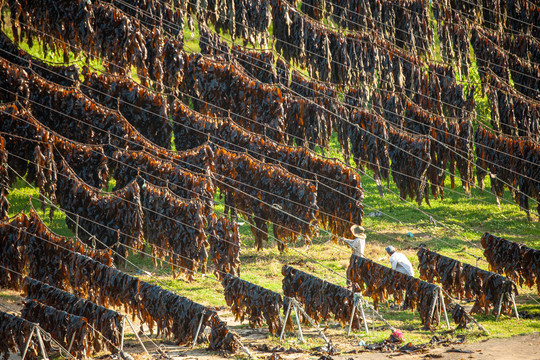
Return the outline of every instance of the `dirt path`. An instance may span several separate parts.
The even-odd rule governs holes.
[[[387,352],[363,351],[357,346],[356,353],[342,354],[329,357],[322,357],[322,354],[294,353],[278,353],[276,359],[291,360],[309,359],[320,360],[343,360],[356,359],[385,360],[392,358],[396,358],[400,360],[421,360],[430,359],[463,360],[471,359],[482,360],[540,360],[540,333],[525,335],[502,339],[489,339],[478,343],[444,346],[435,347],[424,352],[416,354],[405,354],[398,352]],[[223,357],[209,356],[199,351],[185,352],[178,357],[175,356],[174,359],[188,359],[211,360],[220,359]],[[271,359],[272,353],[268,352],[252,351],[253,355],[260,359]]]
[[[502,339],[489,339],[479,343],[458,345],[442,346],[431,349],[426,353],[410,355],[397,353],[387,353],[365,352],[348,356],[346,355],[332,357],[336,360],[355,359],[360,358],[378,360],[386,359],[395,357],[401,360],[436,359],[455,360],[473,359],[482,360],[540,360],[540,333],[531,334]]]
[[[412,355],[395,352],[391,353],[371,352],[370,351],[362,352],[360,347],[357,348],[358,353],[344,354],[323,358],[321,354],[295,353],[275,353],[279,356],[274,359],[293,360],[307,359],[322,360],[343,360],[356,359],[387,360],[390,358],[395,358],[401,360],[418,360],[433,359],[456,360],[466,360],[470,359],[481,360],[540,360],[540,333],[533,334],[525,335],[502,339],[491,339],[478,343],[446,346],[442,346],[430,349],[426,352]],[[186,350],[170,353],[175,360],[212,360],[223,359],[223,357],[208,354],[208,352],[197,350]],[[272,352],[251,351],[259,359],[271,359]]]
[[[443,358],[453,360],[467,358],[471,355],[476,359],[486,360],[489,359],[508,360],[512,359],[529,360],[536,360],[540,359],[540,333],[531,334],[523,336],[519,336],[503,339],[492,339],[476,344],[465,345],[460,349],[473,351],[474,354],[460,354],[454,353],[448,354]]]
[[[471,344],[466,343],[462,344],[439,345],[415,354],[406,354],[399,352],[366,351],[354,341],[349,339],[335,344],[342,353],[330,357],[322,358],[322,354],[315,352],[307,352],[293,351],[289,352],[277,351],[274,359],[293,360],[305,359],[326,360],[372,359],[377,360],[387,359],[396,357],[401,360],[439,359],[458,360],[476,359],[481,360],[508,360],[512,359],[527,360],[540,360],[540,333],[536,332],[531,334],[501,339],[490,339]],[[125,349],[128,353],[133,354],[136,360],[143,360],[160,358],[155,352],[155,344],[160,345],[173,359],[192,360],[215,360],[224,358],[204,349],[204,344],[200,344],[193,350],[186,347],[175,346],[169,342],[153,338],[143,337],[144,344],[154,356],[146,356],[138,343],[134,340],[127,340]],[[272,351],[261,351],[262,347],[268,344],[267,329],[250,329],[242,326],[231,317],[230,313],[224,312],[221,316],[242,339],[243,343],[257,359],[272,359]],[[22,298],[15,292],[9,291],[10,299],[0,299],[0,303],[4,311],[8,309],[15,312],[20,312]],[[294,347],[294,343],[290,338],[282,343],[285,348]],[[114,358],[105,355],[102,360]],[[16,355],[9,358],[17,359]],[[127,334],[132,333],[129,328]],[[306,329],[308,334],[312,331]],[[241,351],[237,355],[242,355]]]
[[[282,342],[285,348],[293,347],[291,352],[276,351],[274,359],[272,351],[262,351],[261,347],[268,343],[266,329],[256,329],[238,328],[231,323],[233,330],[242,336],[242,341],[249,349],[256,359],[289,360],[311,359],[316,360],[343,360],[356,359],[385,360],[392,358],[396,358],[400,360],[421,360],[430,359],[463,360],[473,359],[482,360],[540,360],[540,332],[501,339],[495,338],[473,343],[438,345],[415,354],[406,354],[399,352],[366,351],[360,346],[343,343],[339,344],[341,354],[324,357],[318,352],[300,352],[294,351],[294,345],[287,341]],[[172,347],[167,347],[169,355],[176,360],[211,360],[224,359],[201,348],[192,350],[184,347]],[[242,355],[241,351],[236,355]]]

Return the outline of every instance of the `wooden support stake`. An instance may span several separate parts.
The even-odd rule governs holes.
[[[304,310],[297,301],[293,299],[295,303],[295,309],[299,310],[303,315],[309,321],[313,327],[315,327],[319,334],[325,341],[327,345],[329,348],[333,347],[332,343],[329,341],[320,328],[315,322]]]
[[[447,324],[448,329],[450,329],[450,326],[447,311],[446,306],[444,300],[444,296],[442,290],[442,288],[439,288],[440,292],[439,297],[442,304],[442,307],[444,312],[445,320]]]
[[[375,331],[374,328],[375,326],[374,327],[375,322],[375,310],[373,306],[372,308],[372,331],[374,335]]]
[[[349,336],[351,331],[353,319],[354,319],[354,315],[357,308],[358,307],[360,308],[362,319],[366,333],[366,335],[369,335],[369,330],[365,316],[365,314],[362,301],[361,300],[361,295],[358,293],[354,293],[353,297],[354,301],[351,317],[348,329],[347,336]]]
[[[487,335],[489,336],[491,335],[489,331],[484,327],[475,319],[469,314],[465,311],[465,316],[471,321],[481,330]],[[455,303],[457,304],[455,300],[443,289],[441,287],[441,291],[443,291],[443,293]]]
[[[303,343],[305,343],[305,340],[304,340],[300,322],[298,306],[295,304],[293,304],[293,308],[295,313],[295,316],[298,328],[298,336],[299,340]]]
[[[47,352],[46,352],[42,337],[40,331],[42,330],[38,327],[36,332],[38,340],[43,357],[44,360],[48,360]]]
[[[22,360],[24,360],[28,349],[31,341],[32,341],[33,336],[35,331],[35,327],[33,327],[31,332],[25,345],[24,352],[23,350],[22,356]]]
[[[486,335],[491,336],[490,332],[470,315],[468,313],[467,315],[469,318],[471,320],[476,324],[478,328],[485,332]]]
[[[136,337],[145,351],[148,356],[149,354],[149,353],[141,339],[138,334],[134,326],[127,316],[124,316],[124,319],[128,321],[128,323],[132,329]],[[123,341],[123,336],[122,339]]]
[[[288,306],[285,318],[283,322],[283,325],[282,330],[280,336],[280,342],[281,342],[285,332],[286,324],[290,315],[291,308],[292,304],[292,302],[289,298],[289,306]]]
[[[378,175],[374,175],[374,179],[376,183],[379,193],[379,194],[381,198],[384,197],[383,188],[381,180]]]
[[[356,302],[356,298],[354,298],[354,303],[352,308],[350,320],[347,333],[347,336],[350,336],[350,334],[354,317],[357,304]],[[365,322],[365,319],[364,320]]]
[[[372,319],[374,324],[375,315],[386,324],[387,327],[392,331],[396,330],[395,329],[386,319],[375,310],[373,306],[368,303],[367,300],[364,299],[365,303],[366,303],[366,307],[368,310],[371,309],[373,318]],[[367,325],[366,323],[366,327],[367,329]],[[373,324],[373,328],[374,330],[374,326]]]
[[[67,351],[69,352],[67,353],[71,353],[71,349],[75,338],[76,333],[74,332],[71,339],[69,346]]]
[[[515,301],[515,297],[513,293],[512,293],[510,298],[512,302],[516,318],[519,320],[520,319],[519,315]]]
[[[75,236],[76,239],[80,239],[78,238],[79,222],[79,215],[76,215],[76,221]]]
[[[362,318],[363,320],[366,333],[366,335],[369,335],[369,331],[365,315],[364,308],[360,297],[358,301],[359,302]]]
[[[439,324],[440,324],[441,317],[442,305],[441,307],[440,294],[438,297],[437,304],[435,309],[436,323]]]
[[[499,298],[499,300],[497,310],[496,316],[496,320],[497,322],[499,318],[501,313],[502,307],[503,297],[506,296],[506,293],[502,293]]]
[[[492,184],[496,181],[497,177],[497,175],[492,173],[490,173],[490,179]],[[497,205],[499,210],[501,210],[500,199],[497,195],[497,194],[494,193],[496,200]],[[492,189],[493,191],[493,188]]]
[[[124,340],[125,324],[126,316],[123,316],[122,325],[121,333],[121,337],[120,350],[123,351]]]
[[[193,349],[197,342],[197,339],[203,322],[205,313],[205,310],[203,310],[198,326],[191,348]]]
[[[438,287],[435,291],[434,289],[434,298],[431,306],[429,318],[428,319],[429,323],[431,323],[437,303],[438,297],[439,297],[439,293],[438,289],[439,289]]]
[[[242,344],[240,344],[241,346],[242,351],[246,354],[248,355],[249,359],[254,359],[253,355],[250,353],[249,349]]]

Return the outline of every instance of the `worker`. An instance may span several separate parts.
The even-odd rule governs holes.
[[[414,276],[414,272],[413,267],[411,263],[408,259],[403,253],[397,252],[393,246],[389,246],[385,248],[386,252],[390,255],[391,268],[399,272],[407,275]]]
[[[353,250],[354,255],[362,257],[364,256],[365,242],[366,236],[364,232],[364,228],[361,226],[356,224],[351,226],[350,230],[355,237],[355,239],[351,240],[343,238],[343,241],[349,245]]]

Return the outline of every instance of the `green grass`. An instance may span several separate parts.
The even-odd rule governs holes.
[[[28,186],[26,182],[20,179],[13,185],[13,188],[10,192],[8,199],[11,204],[9,215],[14,216],[21,212],[28,213],[31,208],[30,201],[31,201],[38,214],[49,228],[56,233],[63,236],[70,237],[74,235],[67,227],[65,221],[65,213],[55,210],[51,220],[50,213],[50,208],[48,205],[43,212],[42,207],[42,201],[39,200],[39,191],[33,187]]]
[[[4,302],[13,303],[19,301],[20,297],[20,296],[12,294],[4,294],[0,293],[0,300]],[[3,308],[2,310],[4,310]]]
[[[403,250],[416,266],[418,261],[413,250],[408,249],[423,243],[444,255],[475,265],[477,256],[483,256],[478,242],[483,232],[487,231],[514,241],[522,242],[534,248],[540,248],[540,227],[538,221],[528,222],[524,212],[519,210],[507,190],[499,211],[490,190],[489,176],[486,180],[486,191],[473,188],[470,198],[463,190],[458,179],[454,191],[445,190],[445,199],[431,200],[431,207],[424,202],[420,207],[403,201],[396,195],[398,191],[392,179],[382,198],[378,196],[376,183],[370,179],[371,174],[368,170],[366,175],[361,176],[365,194],[365,215],[363,223],[368,233],[366,256],[386,265],[388,260],[383,249],[388,243]],[[246,280],[281,293],[281,266],[288,264],[342,286],[346,286],[345,275],[350,253],[346,246],[329,242],[330,237],[322,231],[308,249],[300,243],[283,253],[279,253],[273,240],[260,252],[254,250],[250,228],[247,223],[240,228],[242,245],[241,262],[241,277]],[[130,263],[123,270],[150,282],[156,281],[139,271],[146,270],[157,276],[161,285],[202,304],[222,308],[226,307],[222,287],[210,270],[204,278],[199,273],[191,283],[180,278],[173,279],[170,267],[164,264],[156,266],[150,256],[130,255]],[[383,305],[380,312],[395,326],[405,331],[406,340],[418,343],[428,341],[434,333],[442,337],[445,327],[441,325],[435,333],[423,330],[417,313],[409,311],[393,311]],[[501,321],[495,321],[493,316],[476,315],[477,319],[491,332],[493,337],[502,337],[539,331],[540,324],[539,320],[518,320],[503,316]],[[19,179],[9,197],[11,203],[10,216],[29,209],[30,196],[35,207],[40,209],[39,194]],[[540,314],[540,305],[530,298],[539,299],[532,289],[520,289],[520,295],[517,300],[519,311],[525,310],[532,314]],[[51,221],[47,212],[37,211],[53,231],[65,236],[73,236],[72,232],[66,227],[63,214],[57,211]],[[388,331],[378,322],[373,333],[368,337],[357,331],[353,342],[361,338],[367,342],[380,341],[388,336]],[[478,86],[475,92],[478,114],[490,118],[490,102]],[[190,29],[183,32],[187,51],[200,52],[198,26],[191,37]],[[30,48],[23,43],[23,48],[35,56],[56,62],[62,61],[58,54],[44,53],[40,46]],[[332,340],[341,343],[351,343],[350,339],[344,338],[341,328],[332,323],[327,332]],[[332,135],[331,142],[332,151],[325,155],[342,159],[336,134]],[[475,59],[472,53],[470,80],[479,82]],[[307,337],[308,343],[301,346],[306,349],[321,344],[321,340],[316,337]],[[465,332],[470,335],[469,340],[484,339],[476,329]],[[222,202],[217,194],[215,210],[218,215],[224,211]],[[389,216],[371,217],[366,215],[377,210]],[[70,59],[82,66],[85,59],[75,57],[70,53]],[[92,66],[103,69],[100,60],[93,60]],[[275,338],[267,337],[270,346],[279,344]],[[429,215],[445,225],[432,224]],[[485,261],[478,261],[477,266],[487,269]],[[436,54],[440,59],[440,47],[436,41]],[[450,180],[447,176],[445,187],[450,188]],[[109,192],[115,185],[113,179],[109,185]],[[306,258],[303,254],[315,260],[318,264]],[[241,40],[236,38],[235,43],[241,44]],[[213,267],[209,260],[207,268]],[[229,40],[229,35],[221,34]]]

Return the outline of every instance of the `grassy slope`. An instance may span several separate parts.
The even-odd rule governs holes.
[[[366,215],[375,211],[380,211],[388,216],[375,217],[365,216],[363,224],[368,232],[366,255],[380,263],[388,263],[383,249],[388,243],[403,249],[412,261],[417,264],[415,253],[407,248],[423,243],[443,254],[473,264],[477,261],[470,253],[480,257],[479,241],[481,234],[486,231],[503,236],[510,240],[522,242],[540,249],[540,228],[537,222],[529,223],[507,192],[500,210],[496,207],[493,195],[487,190],[473,189],[471,198],[466,195],[456,181],[455,192],[445,190],[445,200],[431,200],[431,208],[424,203],[419,207],[402,201],[386,188],[384,198],[379,197],[375,183],[371,180],[369,171],[362,179],[366,195],[364,203]],[[242,278],[281,293],[281,265],[293,263],[299,268],[341,285],[345,285],[344,277],[350,253],[346,246],[330,243],[328,235],[320,235],[309,249],[300,245],[280,255],[273,243],[259,253],[252,248],[253,243],[248,225],[241,227],[242,241]],[[159,276],[160,281],[186,296],[200,303],[213,306],[225,306],[222,289],[213,276],[199,277],[191,283],[172,278],[170,269],[166,266],[156,268],[150,258],[133,255],[130,259],[135,266],[129,264],[125,270],[137,274],[140,267]],[[427,341],[433,334],[422,330],[418,316],[413,313],[392,311],[383,306],[381,311],[395,326],[405,330],[407,339],[414,341]],[[539,321],[507,319],[495,323],[493,316],[476,316],[491,331],[493,336],[506,336],[540,330]],[[37,192],[19,181],[9,199],[12,204],[11,215],[28,208],[28,196],[38,197]],[[48,213],[43,215],[46,222],[55,231],[63,235],[72,235],[63,222],[63,214],[56,212],[51,224],[48,219]],[[540,306],[526,295],[519,295],[519,310],[540,313]],[[187,30],[184,35],[187,51],[199,51],[197,29],[191,37],[191,31]],[[35,46],[31,49],[24,45],[25,49],[39,57],[54,61],[60,61],[58,56],[51,54],[44,55],[41,49]],[[478,111],[488,116],[489,105],[477,89]],[[381,328],[367,340],[377,340],[387,337],[388,332]],[[348,341],[336,336],[343,331],[336,332],[332,327],[328,331],[336,341]],[[445,225],[433,224],[422,210]],[[531,294],[538,299],[531,289],[520,289],[520,294]],[[332,147],[337,150],[340,146],[334,135]],[[397,194],[396,186],[390,181],[390,190]],[[485,261],[478,261],[478,267],[487,268]],[[308,338],[308,345],[321,341]],[[306,256],[316,260],[320,265],[306,260]],[[217,204],[216,211],[221,212],[224,206]],[[451,181],[447,178],[445,185],[449,188]],[[34,198],[34,206],[39,207],[39,202]],[[337,151],[332,156],[341,157]],[[96,61],[94,67],[102,67]],[[330,268],[339,275],[329,272]],[[486,189],[490,189],[488,180]],[[268,338],[270,343],[276,340]],[[438,333],[444,331],[442,326]],[[148,281],[154,280],[144,277]]]

